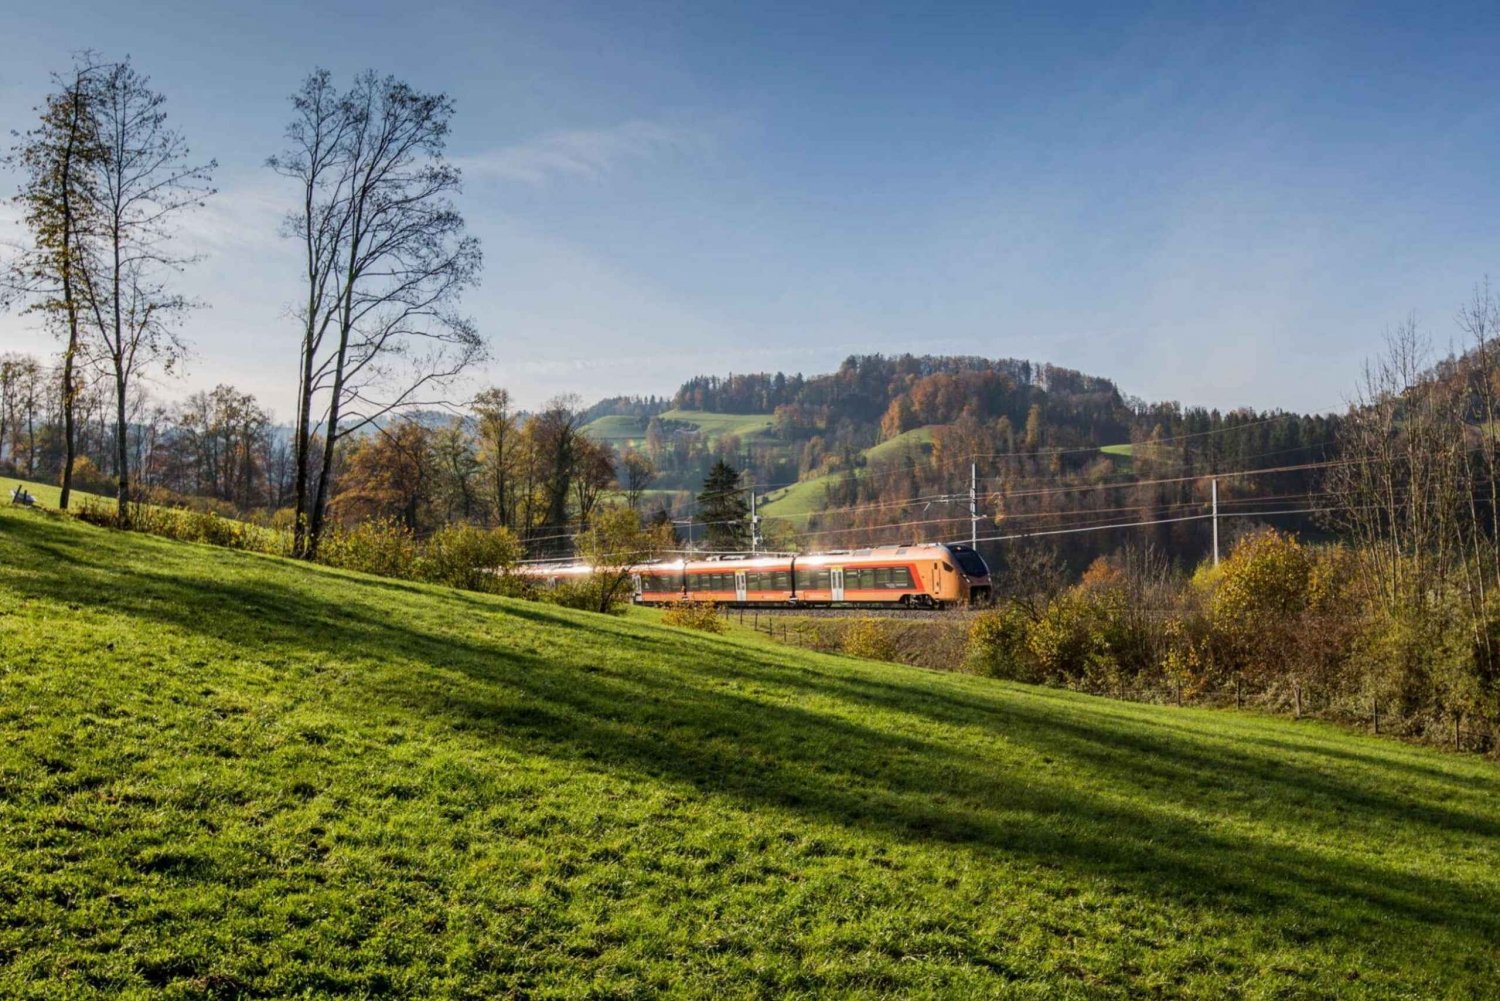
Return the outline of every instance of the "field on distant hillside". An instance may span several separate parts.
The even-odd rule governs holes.
[[[1500,772],[1493,763],[1290,721],[1139,705],[675,631],[645,617],[608,618],[92,528],[34,511],[0,510],[0,996],[13,997],[763,997],[856,996],[1044,998],[1491,998],[1500,972]]]
[[[825,508],[827,487],[841,477],[841,472],[809,478],[768,492],[761,511],[766,517],[799,518]],[[911,430],[872,447],[863,453],[868,464],[898,457],[903,450],[912,448],[925,452],[930,452],[933,439],[933,428],[925,427]],[[856,470],[856,475],[866,475],[867,466]]]
[[[864,452],[867,463],[874,463],[899,456],[904,450],[913,449],[925,454],[931,451],[935,429],[931,427],[922,427],[909,430],[877,444]]]
[[[606,415],[595,420],[584,426],[583,431],[589,436],[597,440],[609,442],[617,446],[638,445],[644,442],[646,431],[646,420],[637,417],[622,415]]]
[[[743,439],[760,438],[772,438],[775,422],[770,414],[735,414],[673,409],[660,414],[660,420],[679,422],[690,425],[711,439],[716,439],[727,434],[735,434]]]

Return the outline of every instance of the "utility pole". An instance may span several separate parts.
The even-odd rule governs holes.
[[[1212,532],[1213,564],[1217,567],[1220,561],[1219,554],[1219,531],[1217,478],[1211,480],[1212,502]]]
[[[971,546],[977,550],[977,525],[978,521],[977,502],[977,463],[971,461],[971,483],[969,493],[969,501],[971,521]]]
[[[761,541],[760,530],[760,518],[756,512],[756,492],[752,483],[750,490],[751,549],[752,555],[758,554]]]

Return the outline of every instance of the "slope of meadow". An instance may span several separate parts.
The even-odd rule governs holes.
[[[1493,997],[1500,957],[1500,774],[1492,763],[1309,725],[1217,712],[1143,706],[674,631],[644,617],[607,618],[91,528],[43,513],[1,509],[0,523],[0,996],[231,996],[648,997],[919,996],[1049,998]]]

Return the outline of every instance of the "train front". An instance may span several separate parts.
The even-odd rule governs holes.
[[[972,546],[961,544],[950,544],[945,547],[952,557],[953,564],[958,568],[965,600],[971,605],[989,604],[992,599],[993,593],[989,568],[981,556]]]

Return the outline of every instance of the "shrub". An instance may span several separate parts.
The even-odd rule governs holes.
[[[878,618],[866,618],[857,621],[848,627],[843,636],[842,651],[848,655],[867,659],[888,661],[895,659],[895,641],[893,633],[886,621]]]
[[[74,461],[71,485],[73,490],[104,495],[112,493],[116,490],[116,481],[101,471],[88,456],[77,456]]]
[[[597,612],[601,610],[603,588],[599,576],[590,576],[579,580],[560,582],[554,587],[541,590],[538,595],[542,601],[568,608]],[[623,611],[630,597],[628,590],[618,589],[611,595],[608,614],[619,614]]]
[[[710,602],[681,601],[673,604],[665,609],[662,620],[665,624],[713,633],[721,633],[725,631],[725,624],[716,607]]]
[[[992,677],[1028,682],[1040,681],[1039,665],[1028,644],[1030,618],[1022,607],[1010,604],[977,615],[969,627],[965,652],[965,662],[970,671]]]
[[[418,579],[463,589],[496,593],[502,589],[502,577],[520,558],[520,545],[515,535],[507,528],[482,529],[469,524],[455,524],[442,527],[423,544],[413,572]]]
[[[398,522],[377,520],[358,523],[351,527],[340,527],[326,533],[319,546],[317,560],[329,566],[377,575],[403,579],[411,578],[418,552],[418,547],[410,531]]]
[[[1308,552],[1295,538],[1271,530],[1243,538],[1223,563],[1209,603],[1217,659],[1228,671],[1271,680],[1285,675],[1298,642],[1297,627],[1307,605],[1310,564]]]

